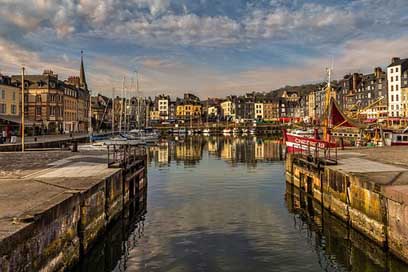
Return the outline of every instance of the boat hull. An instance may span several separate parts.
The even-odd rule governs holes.
[[[317,149],[319,150],[336,147],[336,144],[317,139],[311,136],[302,136],[290,133],[289,133],[285,131],[284,134],[284,142],[287,148],[289,153],[299,152],[305,150],[315,151]]]

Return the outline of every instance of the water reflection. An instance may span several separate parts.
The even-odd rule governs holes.
[[[287,271],[408,271],[406,266],[323,210],[308,195],[285,183],[284,162],[284,151],[278,140],[258,137],[209,137],[196,136],[181,138],[169,138],[161,141],[159,145],[149,149],[147,214],[142,213],[136,220],[128,220],[126,216],[110,231],[93,251],[91,256],[82,262],[81,271]]]
[[[149,148],[149,158],[150,162],[154,162],[158,165],[168,165],[171,161],[182,162],[186,165],[196,165],[202,158],[204,152],[231,163],[231,165],[237,165],[237,163],[245,163],[251,166],[256,166],[256,162],[267,161],[281,161],[284,155],[284,148],[282,148],[281,139],[263,137],[249,136],[244,137],[232,136],[213,136],[205,137],[197,135],[189,137],[174,137],[163,139],[157,146]]]

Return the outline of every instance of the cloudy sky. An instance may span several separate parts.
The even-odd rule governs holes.
[[[286,85],[313,82],[324,79],[324,68],[334,60],[335,76],[339,78],[344,74],[352,71],[369,72],[376,66],[386,66],[392,56],[408,57],[408,0],[292,0],[81,0],[0,0],[0,73],[15,74],[24,63],[29,73],[38,73],[45,69],[52,69],[62,77],[78,74],[80,51],[84,50],[89,84],[94,91],[110,94],[113,87],[120,89],[122,78],[126,75],[126,85],[129,90],[136,69],[140,74],[140,87],[145,95],[154,95],[162,92],[179,95],[187,91],[194,92],[202,97],[217,96],[254,90],[266,91]]]

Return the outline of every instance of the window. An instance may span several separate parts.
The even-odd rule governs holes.
[[[1,98],[4,99],[5,99],[5,90],[1,90]]]
[[[390,73],[393,73],[393,69],[391,67]]]
[[[391,89],[391,91],[394,91],[394,86],[392,84]]]
[[[6,104],[0,104],[0,113],[6,113]]]
[[[399,101],[399,97],[397,93],[396,97],[396,101]]]
[[[391,75],[390,81],[393,82],[393,78],[394,79]]]
[[[398,66],[395,70],[396,74],[399,70],[399,69]]]
[[[399,77],[397,75],[395,80],[398,81],[399,79]]]
[[[16,94],[17,93],[13,92],[13,95],[12,98],[14,102],[16,99]]]
[[[394,100],[394,96],[392,94],[391,96],[391,102],[395,101]]]
[[[396,87],[396,91],[400,90],[399,89],[399,85],[394,86]]]
[[[16,105],[11,105],[11,112],[12,114],[16,114]]]

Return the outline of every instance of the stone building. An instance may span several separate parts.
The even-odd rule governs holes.
[[[64,112],[64,90],[62,87],[62,82],[58,80],[58,75],[53,73],[51,70],[45,70],[42,75],[25,75],[25,117],[27,121],[31,121],[36,129],[44,130],[48,133],[56,133],[63,130]],[[12,78],[12,82],[21,88],[21,75],[14,75]]]
[[[3,118],[15,116],[20,116],[21,100],[21,90],[17,87],[12,84],[11,77],[6,76],[0,74],[0,114]]]

